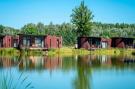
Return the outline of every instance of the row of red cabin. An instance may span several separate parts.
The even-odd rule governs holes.
[[[43,49],[56,48],[61,48],[62,46],[62,37],[53,36],[47,35],[27,35],[21,34],[17,36],[3,35],[0,36],[0,48],[6,48],[17,47],[22,49],[25,48],[39,48]],[[96,48],[112,48],[110,47],[119,48],[134,48],[134,38],[115,37],[108,39],[100,37],[78,37],[77,41],[78,48],[83,48],[87,49]]]
[[[119,37],[115,37],[107,39],[106,38],[98,37],[78,37],[78,41],[77,45],[78,43],[78,48],[83,48],[87,49],[96,48],[134,48],[135,47],[134,42],[134,38],[129,38]]]
[[[21,34],[17,36],[14,36],[6,35],[0,36],[0,48],[8,48],[17,47],[22,49],[25,48],[38,48],[36,49],[40,48],[42,49],[57,48],[61,48],[62,46],[62,37],[59,37],[47,35],[27,35]]]

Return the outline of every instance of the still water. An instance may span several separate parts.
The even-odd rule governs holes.
[[[0,57],[0,82],[2,82],[4,78],[2,77],[6,77],[5,78],[4,84],[5,82],[9,88],[14,87],[14,85],[16,89],[32,89],[30,88],[37,89],[135,89],[135,64],[134,62],[135,58],[132,56],[127,56],[123,55],[119,56],[96,55],[90,55],[80,56],[76,55],[67,57],[62,57],[59,55],[55,55],[57,56],[33,56],[11,57],[6,56]],[[2,84],[0,89],[5,89],[7,88],[2,88]]]

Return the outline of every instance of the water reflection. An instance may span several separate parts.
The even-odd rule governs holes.
[[[91,68],[90,67],[91,65],[91,61],[90,56],[78,56],[77,65],[77,75],[73,83],[75,89],[90,89],[90,82],[89,77],[91,73]]]
[[[106,70],[110,70],[112,74],[113,73],[115,69],[115,71],[119,70],[123,71],[126,69],[130,70],[135,71],[135,67],[134,63],[135,57],[133,56],[123,55],[117,56],[99,55],[89,55],[81,56],[77,55],[68,57],[63,57],[59,55],[55,55],[57,56],[30,56],[12,57],[0,57],[0,68],[4,68],[3,69],[12,67],[16,67],[20,70],[18,71],[34,71],[32,70],[41,71],[45,71],[46,74],[46,71],[44,70],[53,71],[58,70],[62,72],[63,73],[68,73],[69,71],[73,71],[75,72],[74,76],[71,81],[73,82],[69,82],[71,85],[73,89],[96,89],[98,88],[93,88],[93,82],[95,78],[93,76],[93,72],[96,71],[100,72],[101,71]],[[39,77],[39,75],[36,75],[36,77]],[[56,71],[56,76],[58,76],[57,73]],[[51,85],[50,83],[50,86],[53,86],[53,84]],[[47,80],[43,80],[43,82],[45,81]],[[65,75],[63,74],[62,74],[63,76]],[[117,76],[118,75],[114,76],[117,77]],[[55,82],[55,77],[54,80]],[[34,81],[36,80],[31,80]],[[59,85],[61,84],[56,84]],[[34,74],[33,76],[35,76]],[[49,89],[48,87],[47,89]],[[32,73],[31,74],[32,76]]]
[[[19,58],[21,59],[21,62],[19,64],[19,69],[21,70],[26,69],[24,70],[38,69],[36,70],[47,69],[52,70],[58,68],[62,66],[62,58],[58,56],[53,57],[49,56],[42,56],[44,57],[38,56],[30,56],[28,57],[23,57]]]
[[[91,55],[79,56],[79,55],[67,57],[62,57],[58,55],[54,56],[27,56],[15,57],[17,56],[11,57],[6,57],[4,56],[0,57],[0,67],[5,67],[3,68],[9,67],[18,66],[20,70],[26,70],[24,69],[28,70],[37,69],[37,70],[46,69],[50,70],[61,69],[67,70],[74,69],[78,69],[80,67],[85,67],[84,69],[92,67],[96,68],[96,67],[98,68],[99,66],[99,68],[103,66],[120,66],[125,67],[125,64],[133,64],[135,63],[135,57],[133,56],[122,56],[124,55],[116,56],[99,55]],[[130,66],[132,65],[128,65]]]
[[[7,57],[8,56],[4,57],[6,56],[1,56],[0,59],[0,68],[4,68],[2,67],[6,68],[13,67],[13,66],[17,66],[19,62],[19,60],[20,60],[18,56],[10,57],[11,56]]]

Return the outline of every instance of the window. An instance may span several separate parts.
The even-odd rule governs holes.
[[[28,37],[23,37],[23,45],[26,46],[30,46],[30,38]]]
[[[44,47],[43,37],[35,37],[35,45],[38,47]]]

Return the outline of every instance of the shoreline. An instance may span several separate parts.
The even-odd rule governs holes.
[[[42,55],[40,56],[45,55],[54,55],[58,54],[67,56],[70,55],[68,56],[73,55],[90,55],[88,54],[97,55],[118,55],[123,54],[130,55],[135,54],[135,49],[121,49],[117,48],[101,49],[97,49],[93,51],[91,51],[83,49],[75,49],[71,47],[62,47],[64,48],[56,49],[49,49],[48,51],[34,50],[25,50],[27,49],[23,50],[19,50],[15,48],[0,48],[0,55],[13,55],[17,56],[24,55]]]

